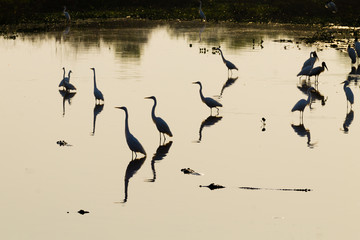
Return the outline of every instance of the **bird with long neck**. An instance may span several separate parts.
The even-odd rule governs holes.
[[[327,66],[325,62],[322,62],[322,65],[311,69],[311,70],[308,75],[310,79],[311,76],[315,76],[315,82],[318,82],[319,75],[325,70],[325,68],[328,70]]]
[[[63,91],[65,89],[64,82],[69,79],[65,77],[65,72],[66,74],[65,69],[65,67],[61,68],[63,69],[63,79],[60,81],[59,86],[59,87],[63,87]]]
[[[224,58],[222,50],[219,48],[216,49],[220,52],[220,53],[223,61],[227,68],[228,68],[228,73],[230,69],[231,73],[232,75],[232,71],[233,69],[238,70],[238,69],[233,63],[229,61]]]
[[[202,19],[202,21],[206,21],[206,17],[203,11],[202,10],[202,1],[198,1],[200,2],[199,11],[200,16]]]
[[[101,104],[101,101],[104,101],[104,98],[102,93],[97,87],[96,83],[96,79],[95,68],[91,68],[89,69],[93,70],[94,76],[93,80],[94,82],[94,90],[95,104]]]
[[[167,123],[161,118],[156,116],[155,113],[155,109],[157,105],[157,101],[155,96],[150,96],[152,97],[145,97],[145,99],[152,99],[154,102],[151,113],[152,119],[156,126],[159,132],[160,136],[160,145],[161,143],[161,134],[163,134],[164,139],[164,143],[166,139],[165,134],[166,134],[171,137],[173,136],[173,135]]]
[[[202,85],[200,81],[196,81],[198,82],[193,82],[193,84],[198,84],[200,87],[199,91],[202,102],[203,102],[210,108],[211,112],[212,115],[212,108],[216,108],[219,114],[219,110],[218,107],[222,107],[223,105],[217,101],[209,97],[204,97],[203,93],[202,92]]]
[[[66,23],[70,23],[70,21],[71,19],[69,14],[66,10],[66,6],[64,6],[64,8],[63,13],[65,17],[65,21]]]
[[[307,91],[308,96],[307,100],[303,99],[299,100],[294,106],[291,110],[291,112],[298,111],[300,111],[300,115],[301,121],[303,118],[303,113],[306,106],[310,104],[311,98],[311,92],[316,90],[314,89],[316,88],[310,87]]]
[[[68,77],[64,79],[64,86],[67,92],[69,92],[71,90],[76,90],[76,87],[72,84],[70,82],[70,74],[72,73],[71,69],[68,74]]]
[[[146,157],[146,153],[143,147],[139,141],[130,133],[128,121],[128,113],[127,108],[123,106],[124,107],[117,107],[115,108],[121,109],[125,111],[125,135],[128,146],[132,152],[132,156],[134,152],[135,154],[135,159],[137,156],[137,152],[144,154]]]

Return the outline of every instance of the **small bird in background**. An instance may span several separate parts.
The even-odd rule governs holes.
[[[64,6],[63,15],[64,13],[65,19],[65,23],[70,23],[70,21],[71,19],[69,14],[66,10],[66,6]]]
[[[326,8],[332,12],[332,13],[336,13],[338,10],[336,5],[333,1],[329,1],[325,4],[325,8]]]
[[[202,20],[202,21],[206,21],[206,17],[203,11],[202,10],[202,1],[198,1],[200,2],[199,11],[200,16]]]

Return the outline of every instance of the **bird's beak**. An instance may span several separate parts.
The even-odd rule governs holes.
[[[326,63],[324,66],[327,70],[328,72],[328,67],[327,69]]]
[[[121,109],[121,107],[120,107],[116,107],[114,108]]]
[[[344,81],[339,84],[343,84],[347,81]]]
[[[146,97],[143,99],[150,99],[150,97]]]
[[[192,82],[192,84],[196,84],[198,82]]]

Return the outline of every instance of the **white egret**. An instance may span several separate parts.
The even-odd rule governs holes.
[[[67,24],[68,22],[69,24],[71,19],[69,14],[66,10],[66,6],[64,6],[63,14],[64,14]]]
[[[358,57],[360,57],[360,41],[359,43],[357,36],[355,39],[354,46],[355,44],[355,49]]]
[[[327,71],[328,69],[325,62],[322,62],[322,66],[320,66],[313,68],[310,72],[308,76],[311,77],[311,76],[315,76],[315,82],[319,81],[318,80],[319,75],[323,72],[326,67]]]
[[[348,54],[351,59],[352,64],[355,64],[356,62],[356,57],[357,59],[355,49],[351,48],[350,44],[349,43],[347,50]]]
[[[68,77],[64,79],[64,86],[67,92],[69,92],[71,90],[76,90],[76,87],[72,84],[70,82],[70,74],[72,73],[71,69],[68,74]]]
[[[93,70],[94,76],[94,91],[95,103],[98,104],[97,100],[99,100],[99,105],[101,102],[101,100],[104,101],[104,98],[102,93],[97,87],[96,83],[96,79],[95,68],[91,68],[89,69]]]
[[[354,96],[352,91],[348,86],[350,82],[347,80],[341,83],[345,84],[343,86],[343,87],[347,100],[350,104],[352,110],[352,105],[354,102]]]
[[[200,93],[201,100],[210,108],[211,112],[212,115],[212,108],[216,108],[219,114],[219,110],[218,107],[222,107],[223,105],[217,101],[209,97],[204,97],[202,91],[202,85],[200,81],[196,81],[198,82],[193,82],[193,84],[198,84],[200,87],[199,93]]]
[[[61,87],[65,88],[64,83],[66,81],[68,81],[68,78],[65,77],[65,67],[61,68],[63,69],[63,78],[60,82],[59,85],[59,87]]]
[[[306,106],[309,105],[309,104],[311,100],[311,91],[315,91],[316,90],[312,87],[310,87],[307,92],[308,96],[307,100],[303,99],[300,99],[294,106],[291,110],[291,112],[298,111],[300,111],[300,118],[303,119],[303,113]]]
[[[232,62],[231,62],[225,59],[223,55],[222,50],[219,48],[216,49],[219,51],[220,51],[222,59],[224,63],[228,69],[228,73],[230,69],[231,72],[231,74],[233,69],[239,70],[238,69]]]
[[[325,5],[325,8],[329,9],[332,13],[336,13],[337,12],[337,8],[336,4],[332,1],[328,1]]]
[[[206,21],[206,17],[203,11],[202,10],[202,1],[198,1],[200,2],[199,11],[200,16],[202,20],[202,21]]]
[[[123,106],[124,107],[114,107],[120,109],[121,109],[125,111],[125,133],[126,139],[128,146],[132,152],[132,154],[135,153],[135,159],[137,156],[137,152],[144,154],[146,157],[146,153],[143,147],[139,141],[130,133],[128,122],[128,113],[127,108]]]
[[[149,97],[145,97],[145,99],[151,99],[154,101],[154,105],[153,105],[151,114],[153,122],[154,122],[159,132],[160,136],[160,143],[161,141],[161,134],[163,134],[164,139],[164,143],[166,139],[165,134],[166,134],[171,137],[173,136],[173,135],[168,125],[162,118],[158,117],[157,118],[155,114],[155,110],[157,103],[157,101],[155,96],[151,96]]]

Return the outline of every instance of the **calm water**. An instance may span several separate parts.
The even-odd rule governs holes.
[[[285,29],[274,27],[209,25],[176,23],[146,26],[141,24],[129,27],[78,30],[74,28],[59,32],[19,36],[16,40],[0,39],[2,98],[0,188],[3,192],[0,202],[1,219],[0,234],[2,239],[247,239],[296,239],[360,239],[358,220],[360,216],[360,162],[357,157],[360,134],[359,114],[360,110],[359,86],[352,82],[350,87],[356,96],[352,111],[348,110],[342,83],[351,71],[351,64],[346,52],[321,46],[297,44],[299,37],[308,34],[302,29]],[[324,105],[318,100],[312,103],[312,109],[306,108],[301,126],[298,112],[289,111],[299,99],[306,97],[296,76],[310,51],[318,50],[320,61],[325,61],[329,69],[320,75],[318,89],[326,100]],[[124,136],[125,113],[115,106],[127,106],[129,113],[130,131],[142,142],[148,157],[133,161]],[[174,135],[167,138],[166,145],[159,147],[159,135],[150,115],[153,102],[143,97],[155,95],[158,101],[156,113],[167,121]],[[71,81],[77,88],[76,95],[64,100],[57,87],[62,77],[62,67],[72,71]],[[215,98],[223,104],[218,116],[210,117],[210,110],[200,101],[199,88],[193,81],[202,81],[204,95]],[[98,88],[104,93],[105,106],[94,109],[92,66],[96,68]],[[239,68],[228,82],[227,70],[219,54],[212,54],[212,47],[219,47],[223,50],[225,57]],[[198,187],[212,183],[220,184],[227,188],[212,190]],[[186,175],[180,170],[189,167],[203,175]],[[311,189],[312,191],[282,191],[277,189]],[[58,140],[65,140],[71,146],[58,146]],[[81,208],[90,212],[84,215],[77,213]],[[240,189],[240,187],[263,188],[259,190]],[[279,42],[280,38],[294,42]],[[266,118],[266,126],[261,121],[262,117]]]

